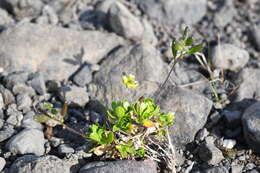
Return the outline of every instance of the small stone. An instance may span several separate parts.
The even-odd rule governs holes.
[[[215,67],[218,68],[226,70],[236,71],[244,67],[247,63],[249,59],[249,53],[245,50],[237,47],[231,44],[221,44],[223,45],[218,45],[213,48],[212,53],[212,62]]]
[[[0,134],[0,142],[2,142],[11,137],[15,132],[14,128],[12,128],[14,127],[10,125],[6,125],[1,129]]]
[[[27,81],[29,73],[27,72],[13,72],[15,73],[11,73],[7,75],[4,79],[4,81],[6,85],[5,84],[6,88],[7,88],[11,90],[12,90],[13,86],[16,84],[21,83],[25,83]]]
[[[20,132],[16,135],[11,138],[6,145],[6,146],[12,153],[17,154],[28,154],[43,155],[45,151],[44,146],[45,141],[44,140],[44,136],[42,131],[35,129],[24,129],[24,130]]]
[[[14,94],[14,95],[23,94],[27,94],[31,97],[35,95],[36,94],[33,88],[24,84],[20,83],[15,85],[14,85],[12,90]]]
[[[111,4],[108,14],[109,14],[109,19],[110,25],[113,31],[120,35],[125,37],[129,39],[137,40],[141,40],[142,38],[143,33],[144,29],[142,24],[139,19],[132,14],[131,13],[123,4],[117,1],[117,2]]]
[[[53,136],[50,140],[50,142],[51,146],[56,147],[57,147],[62,143],[62,139],[54,137]]]
[[[90,69],[88,65],[85,65],[77,72],[76,73],[73,77],[73,82],[77,84],[79,86],[84,87],[84,86],[92,81],[92,74]]]
[[[5,106],[9,105],[10,104],[15,102],[15,99],[12,93],[10,92],[12,91],[10,91],[1,85],[0,86],[0,92],[2,95],[4,102]]]
[[[90,162],[80,169],[79,173],[89,173],[98,172],[115,173],[113,172],[122,173],[134,173],[132,172],[141,173],[148,173],[146,172],[153,173],[157,173],[157,171],[156,166],[157,168],[156,162],[155,162],[151,160],[138,161],[132,160],[119,160],[121,161],[105,162]]]
[[[235,165],[231,166],[231,173],[242,173],[243,167],[242,165]]]
[[[92,111],[90,111],[90,121],[93,123],[97,123],[101,125],[104,123],[104,116],[103,116],[100,114],[96,112]]]
[[[11,104],[10,106],[9,104],[7,111],[6,109],[6,114],[8,117],[6,121],[8,124],[18,127],[21,125],[21,122],[23,118],[23,114],[19,111],[17,109],[15,104]]]
[[[35,121],[34,117],[35,113],[33,112],[27,112],[22,121],[22,125],[20,125],[24,128],[29,129],[37,129],[41,130],[43,129],[43,125],[40,123],[36,121]]]
[[[59,19],[56,13],[52,7],[48,5],[47,5],[43,7],[42,11],[42,15],[36,19],[36,23],[41,24],[50,24],[54,25],[58,24],[59,20]]]
[[[255,168],[256,166],[256,165],[252,163],[248,163],[245,167],[246,170],[251,170]]]
[[[223,147],[228,149],[232,149],[236,144],[236,140],[229,139],[225,139],[223,142]]]
[[[62,154],[74,153],[74,149],[66,144],[61,144],[58,148],[58,152]]]
[[[83,88],[75,86],[65,86],[61,88],[60,87],[58,91],[59,93],[59,98],[64,102],[68,102],[69,104],[81,106],[85,106],[86,102],[87,104],[89,100],[89,96],[85,88]]]
[[[4,158],[2,157],[0,157],[0,171],[2,171],[6,164],[6,162]]]
[[[91,71],[96,72],[100,70],[100,65],[96,64],[93,64],[90,66],[91,70]]]
[[[205,173],[229,173],[228,169],[226,167],[222,166],[217,166],[219,167],[213,167],[206,170],[205,169]]]
[[[200,130],[199,131],[196,136],[196,139],[199,141],[203,141],[205,138],[206,137],[210,134],[209,133],[206,128],[204,128]]]
[[[31,106],[32,102],[31,98],[26,94],[19,94],[19,96],[18,94],[16,98],[17,106],[18,110],[29,111]]]
[[[14,21],[8,14],[8,12],[1,8],[0,9],[0,26],[2,26],[9,25],[14,23]]]
[[[251,32],[252,32],[251,36],[252,34],[252,39],[253,39],[256,46],[254,46],[258,48],[259,51],[260,49],[260,24],[253,26],[253,28]]]
[[[222,154],[221,150],[218,149],[214,144],[212,140],[207,140],[206,138],[206,140],[200,148],[199,151],[199,156],[202,160],[207,162],[208,164],[212,165],[216,165],[221,162],[224,158]]]
[[[149,20],[143,19],[142,22],[144,29],[143,35],[142,38],[143,42],[146,42],[153,45],[156,45],[158,41],[154,33],[154,31],[152,25],[147,21]]]
[[[41,72],[37,72],[35,73],[31,75],[30,74],[29,81],[27,82],[33,89],[34,87],[34,89],[38,94],[42,95],[46,94],[46,88],[44,78],[42,73]]]
[[[40,157],[33,155],[27,155],[20,157],[17,159],[15,161],[11,166],[9,170],[10,173],[70,173],[70,165],[57,157],[52,155],[47,155]]]

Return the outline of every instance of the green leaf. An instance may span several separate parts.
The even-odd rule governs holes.
[[[114,139],[114,135],[113,132],[108,132],[108,134],[103,136],[102,139],[101,143],[102,141],[102,144],[111,144],[112,143]]]
[[[182,42],[177,42],[174,46],[174,50],[177,51],[182,51],[184,47],[184,43]]]
[[[125,114],[125,109],[121,106],[117,107],[116,106],[115,112],[118,117],[123,117]]]
[[[189,53],[190,55],[200,51],[204,48],[203,47],[201,44],[199,45],[194,46],[187,51],[188,55]]]
[[[193,43],[193,38],[192,37],[188,37],[185,41],[185,46],[191,46]]]
[[[45,108],[50,111],[53,109],[53,105],[49,103],[46,102],[43,104],[44,108]]]
[[[168,112],[170,113],[165,114],[167,113],[161,113],[158,119],[158,123],[159,122],[161,127],[164,127],[169,126],[173,123],[174,119],[174,113],[172,112]]]
[[[34,116],[34,118],[37,122],[41,123],[45,123],[49,121],[49,120],[53,120],[51,118],[45,115],[36,115],[38,116]]]
[[[136,154],[140,157],[144,157],[145,155],[145,151],[143,147],[140,147],[137,151],[136,149]]]

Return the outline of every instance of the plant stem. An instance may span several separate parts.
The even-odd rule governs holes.
[[[71,128],[64,124],[62,124],[63,127],[71,132],[72,132],[84,138],[87,138],[85,134],[84,136],[84,134],[80,132],[75,130],[76,129]]]
[[[174,69],[174,68],[178,61],[176,60],[175,59],[171,69],[166,78],[162,85],[161,84],[160,89],[161,91],[163,87],[164,87],[168,80],[170,76]]]

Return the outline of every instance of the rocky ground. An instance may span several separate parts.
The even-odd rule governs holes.
[[[44,137],[44,126],[34,120],[33,116],[37,114],[36,106],[47,100],[60,108],[65,100],[69,103],[69,110],[66,122],[72,128],[85,133],[91,123],[104,121],[104,110],[99,103],[106,106],[114,99],[128,98],[132,100],[144,96],[152,96],[158,87],[166,77],[170,69],[171,53],[170,45],[173,37],[178,37],[185,26],[189,26],[193,36],[205,45],[203,52],[210,63],[214,74],[222,79],[215,90],[221,100],[217,100],[206,78],[210,75],[191,55],[177,65],[166,86],[157,97],[162,110],[176,112],[175,123],[170,129],[170,136],[176,149],[176,171],[182,173],[256,173],[260,171],[260,81],[260,0],[86,0],[0,0],[0,7],[0,152],[0,171],[6,173],[57,173],[64,172],[95,173],[166,172],[163,165],[150,160],[137,161],[129,160],[113,161],[103,160],[86,152],[89,146],[83,138],[56,126],[51,139]],[[121,83],[121,75],[123,71],[134,73],[139,83],[139,90],[126,90]]]

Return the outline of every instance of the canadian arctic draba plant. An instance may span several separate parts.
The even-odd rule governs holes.
[[[174,117],[174,113],[166,113],[160,112],[159,106],[154,103],[153,99],[149,98],[140,98],[140,99],[132,103],[125,99],[118,101],[114,101],[111,103],[111,107],[107,112],[108,117],[109,125],[108,127],[102,127],[97,124],[93,124],[90,128],[89,134],[87,132],[87,137],[93,141],[96,145],[92,150],[96,155],[109,154],[113,158],[126,158],[145,157],[146,154],[151,155],[151,151],[149,147],[149,138],[156,135],[161,136],[166,134],[165,128],[173,124]],[[133,75],[127,75],[125,72],[122,77],[123,84],[128,88],[134,88],[138,85]]]

